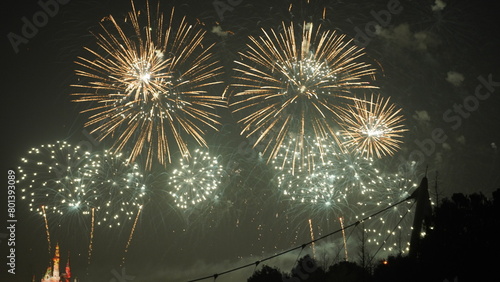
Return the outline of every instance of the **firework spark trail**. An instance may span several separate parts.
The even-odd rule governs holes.
[[[369,100],[355,100],[354,105],[350,105],[343,115],[342,129],[341,134],[348,139],[343,144],[354,152],[358,152],[367,157],[377,156],[379,158],[388,155],[393,155],[399,148],[402,141],[398,139],[402,137],[401,133],[407,131],[404,127],[402,123],[404,119],[400,113],[401,109],[397,109],[394,104],[389,104],[390,98],[384,99],[379,95],[375,98],[373,93]]]
[[[311,245],[313,252],[313,256],[314,260],[316,257],[315,244],[314,233],[312,223],[312,219],[309,219],[308,221],[309,223],[309,227],[310,231],[311,243],[312,241]]]
[[[89,241],[88,254],[88,265],[90,265],[92,252],[93,248],[94,229],[95,224],[94,223],[95,212],[95,208],[92,208],[91,211],[91,228]]]
[[[46,233],[47,240],[48,244],[48,253],[50,257],[52,251],[51,250],[51,244],[49,228],[48,222],[45,210],[45,207],[42,205],[41,207],[43,216],[44,218]]]
[[[93,102],[94,106],[82,112],[93,112],[85,126],[96,126],[91,132],[99,133],[99,139],[110,138],[115,139],[112,149],[117,152],[131,148],[129,159],[132,163],[140,154],[145,153],[146,169],[151,169],[154,156],[162,166],[171,162],[172,147],[176,144],[182,155],[190,155],[184,135],[192,137],[199,145],[206,146],[203,127],[217,129],[219,116],[215,112],[216,107],[225,107],[226,103],[221,96],[208,94],[212,86],[222,82],[217,80],[222,68],[213,58],[211,51],[213,45],[203,46],[205,33],[196,25],[187,24],[185,17],[178,22],[174,20],[174,8],[171,12],[170,17],[167,21],[157,7],[157,18],[152,14],[148,3],[146,14],[147,21],[144,25],[140,18],[141,13],[136,10],[132,1],[132,9],[127,18],[133,26],[118,24],[112,16],[107,17],[111,27],[100,24],[104,32],[94,35],[101,50],[97,51],[85,48],[94,58],[90,59],[79,57],[76,63],[82,68],[75,73],[84,79],[81,85],[74,85],[89,92],[75,93],[77,102]]]
[[[348,257],[347,244],[345,233],[344,225],[343,221],[343,217],[341,217],[339,218],[340,222],[342,231],[344,247],[345,257],[345,261],[348,261]]]
[[[247,137],[254,136],[258,137],[254,145],[263,144],[264,148],[263,153],[268,155],[268,162],[282,151],[281,146],[288,137],[293,136],[296,141],[288,147],[289,156],[293,161],[294,166],[310,160],[304,157],[313,145],[321,150],[324,143],[309,145],[303,140],[308,133],[319,139],[331,138],[325,141],[340,143],[335,134],[335,129],[342,117],[344,104],[355,99],[352,91],[358,89],[377,88],[369,83],[376,72],[369,64],[359,61],[364,55],[363,50],[353,45],[351,40],[346,40],[344,35],[338,35],[334,32],[321,30],[321,26],[316,27],[311,23],[304,23],[301,32],[296,33],[294,24],[287,25],[283,23],[283,32],[261,30],[264,35],[257,38],[250,37],[251,44],[247,44],[248,51],[240,53],[242,60],[236,62],[236,82],[230,85],[226,90],[233,113],[242,115],[238,122],[243,126],[242,133]]]
[[[122,263],[121,266],[123,266],[125,264],[126,256],[134,234],[139,217],[141,213],[143,207],[141,206],[140,206],[133,224],[127,243],[125,247],[124,255],[122,259]]]

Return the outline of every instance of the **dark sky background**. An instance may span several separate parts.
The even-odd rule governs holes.
[[[446,0],[437,2],[400,0],[401,13],[393,14],[387,24],[381,24],[376,33],[367,37],[366,51],[368,60],[379,68],[376,84],[381,87],[381,92],[403,109],[408,130],[402,148],[394,157],[380,161],[380,166],[391,172],[414,161],[413,177],[419,181],[427,166],[432,188],[437,170],[440,195],[447,196],[457,192],[466,193],[481,192],[488,196],[500,186],[500,166],[497,147],[500,143],[500,74],[498,10],[491,1]],[[10,32],[20,35],[24,17],[30,19],[42,9],[36,1],[11,1],[4,3],[2,21],[2,106],[2,170],[15,169],[29,148],[62,140],[75,144],[88,141],[83,126],[87,116],[78,113],[89,106],[71,102],[74,88],[69,85],[77,83],[74,62],[77,56],[86,55],[83,46],[95,47],[95,40],[89,31],[99,31],[98,21],[110,14],[122,20],[130,8],[130,2],[113,0],[93,1],[70,0],[59,8],[27,43],[20,44],[16,53],[7,36]],[[220,271],[299,244],[309,239],[305,218],[300,225],[277,218],[275,214],[287,211],[269,199],[269,173],[263,165],[245,166],[239,184],[231,189],[231,205],[220,205],[202,216],[185,220],[162,191],[165,169],[156,168],[148,176],[148,184],[158,197],[152,197],[140,218],[127,258],[126,273],[135,277],[133,281],[182,281]],[[282,20],[318,18],[323,6],[327,7],[326,27],[355,38],[376,19],[371,11],[387,10],[388,1],[313,1],[308,5],[295,5],[292,16],[287,10],[289,1],[243,1],[219,17],[212,1],[160,1],[165,13],[175,4],[177,14],[186,14],[191,22],[200,19],[207,31],[207,42],[215,42],[215,53],[225,65],[225,81],[231,82],[232,61],[237,58],[237,51],[242,50],[247,36],[259,34],[260,28],[276,28]],[[113,281],[116,273],[123,273],[120,263],[131,226],[129,222],[120,229],[96,229],[93,261],[87,266],[88,224],[74,224],[69,228],[54,227],[54,240],[60,241],[64,263],[67,251],[71,251],[74,273],[83,278],[87,273],[91,279],[81,281]],[[3,266],[0,281],[29,281],[34,274],[39,281],[48,263],[47,244],[42,217],[28,212],[18,193],[16,239],[17,273],[15,277],[6,275]],[[230,114],[222,112],[224,126],[220,132],[206,136],[211,146],[225,161],[242,156],[239,151],[248,143],[239,135]],[[491,82],[490,95],[481,101],[474,98],[475,89],[485,80]],[[291,268],[298,255],[294,253],[272,262],[282,267]],[[235,34],[223,36],[211,32],[216,23]],[[447,139],[441,143],[430,142],[435,130],[445,133]],[[234,276],[219,280],[231,281],[250,276],[252,269]],[[5,239],[0,238],[2,265],[7,254]],[[1,192],[2,219],[5,218],[6,192]],[[103,150],[108,145],[105,140],[91,149]],[[339,226],[322,226],[325,233]],[[456,111],[461,104],[465,110],[462,116]],[[481,94],[486,96],[488,87],[482,87]],[[136,5],[143,8],[143,0]],[[267,199],[263,205],[259,199]]]

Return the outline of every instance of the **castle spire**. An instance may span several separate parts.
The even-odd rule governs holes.
[[[70,281],[71,276],[70,263],[70,253],[68,250],[68,257],[65,269],[66,281]]]
[[[53,277],[56,278],[60,277],[59,274],[59,263],[60,259],[59,246],[57,242],[56,246],[55,255],[53,259]]]

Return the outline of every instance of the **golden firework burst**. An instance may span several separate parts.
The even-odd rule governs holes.
[[[285,139],[290,138],[294,140],[286,151],[294,161],[307,162],[308,146],[316,146],[321,150],[324,144],[318,140],[340,143],[335,133],[344,103],[354,98],[353,91],[360,88],[378,88],[370,83],[374,79],[375,69],[370,65],[360,60],[364,54],[363,49],[357,47],[343,35],[338,35],[335,31],[323,30],[320,25],[315,27],[312,23],[304,23],[298,33],[293,22],[289,25],[282,23],[282,31],[262,30],[263,35],[257,38],[249,37],[251,43],[247,44],[248,50],[240,53],[241,60],[237,61],[235,81],[227,89],[229,104],[234,114],[240,115],[238,122],[242,125],[242,135],[257,137],[254,146],[261,145],[269,160],[273,159],[282,148]],[[314,136],[316,141],[309,145],[304,138],[309,135]]]
[[[378,95],[375,97],[373,93],[369,100],[355,100],[353,105],[349,106],[343,116],[342,129],[341,134],[345,136],[347,141],[343,142],[345,146],[368,157],[375,156],[381,158],[382,156],[391,155],[400,148],[399,144],[403,142],[399,139],[402,138],[401,133],[407,131],[402,123],[405,118],[400,114],[401,110],[397,108],[395,104],[390,104],[390,98],[385,99]]]
[[[95,35],[99,48],[95,51],[86,47],[92,58],[79,57],[76,63],[81,67],[75,72],[81,79],[81,83],[75,86],[85,89],[85,93],[75,93],[77,102],[93,102],[92,107],[82,112],[93,112],[85,126],[94,126],[93,132],[98,133],[100,140],[108,137],[114,139],[113,150],[117,151],[130,150],[129,160],[133,161],[145,151],[146,157],[146,168],[150,170],[154,156],[164,165],[171,162],[172,147],[178,147],[181,154],[189,156],[186,136],[193,137],[198,144],[206,146],[203,127],[207,126],[215,130],[220,118],[215,112],[216,107],[223,107],[227,104],[220,95],[210,94],[212,85],[223,83],[218,79],[222,68],[211,53],[212,45],[206,46],[202,44],[205,33],[199,26],[187,23],[186,18],[175,21],[173,7],[167,20],[156,7],[156,18],[152,14],[148,3],[145,16],[137,11],[132,1],[132,10],[123,24],[119,24],[112,16],[107,17],[101,25],[103,31]]]

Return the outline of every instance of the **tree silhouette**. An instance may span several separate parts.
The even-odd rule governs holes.
[[[373,281],[378,282],[399,282],[401,281],[410,282],[433,281],[428,279],[423,279],[426,277],[421,270],[421,266],[417,263],[416,258],[409,256],[403,256],[400,255],[396,256],[390,256],[385,260],[380,262],[378,266],[375,268],[373,276]]]
[[[366,269],[359,265],[353,262],[343,261],[345,262],[340,262],[334,265],[330,266],[326,274],[326,281],[345,282],[366,282],[371,281],[371,275]]]
[[[286,282],[319,281],[326,282],[330,281],[341,282],[359,281],[386,282],[398,281],[413,282],[427,281],[432,282],[455,281],[490,281],[494,277],[498,277],[499,271],[497,258],[500,253],[500,242],[497,230],[500,230],[500,188],[492,193],[492,200],[480,193],[475,193],[467,195],[457,193],[448,198],[444,198],[435,209],[431,219],[432,227],[428,229],[425,236],[419,240],[419,256],[391,256],[376,266],[372,275],[364,267],[352,262],[341,262],[329,267],[326,273],[309,254],[301,258],[293,268],[290,275],[281,273],[278,269],[265,266],[254,274],[248,281],[279,281]],[[363,245],[360,254],[363,259]]]
[[[270,267],[270,266],[265,265],[259,270],[254,272],[254,274],[249,278],[248,278],[247,282],[282,282],[283,280],[282,281],[283,276],[279,269]]]
[[[285,281],[295,282],[304,281],[324,281],[325,273],[323,269],[319,266],[316,260],[309,255],[305,255],[305,256],[298,260],[297,264],[292,270],[290,279]]]
[[[496,268],[493,256],[497,256],[500,251],[500,246],[496,230],[500,230],[500,222],[498,210],[495,206],[495,197],[492,202],[482,194],[475,193],[470,195],[458,194],[453,194],[451,199],[444,199],[436,209],[433,217],[434,227],[422,241],[422,253],[421,262],[429,269],[433,269],[440,274],[438,281],[446,279],[452,281],[456,276],[462,281],[469,279],[476,281],[488,278]],[[498,199],[498,189],[493,195]]]

